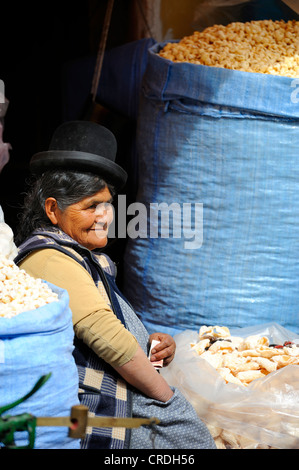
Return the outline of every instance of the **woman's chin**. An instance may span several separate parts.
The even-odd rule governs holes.
[[[108,232],[106,231],[96,231],[95,233],[94,242],[95,248],[101,248],[106,246],[108,241]]]

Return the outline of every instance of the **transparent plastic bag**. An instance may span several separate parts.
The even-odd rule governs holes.
[[[269,374],[263,378],[253,381],[248,387],[243,387],[230,383],[225,382],[217,371],[206,361],[191,350],[190,344],[197,341],[198,335],[196,331],[187,330],[175,336],[177,347],[176,357],[168,367],[163,369],[163,375],[170,385],[178,387],[195,408],[200,418],[205,421],[215,438],[218,431],[220,435],[227,437],[225,448],[262,448],[266,447],[288,449],[299,447],[299,366],[290,365]],[[232,336],[246,337],[255,334],[268,337],[271,343],[282,343],[286,341],[299,342],[294,333],[276,324],[268,323],[260,326],[235,329],[230,331]]]

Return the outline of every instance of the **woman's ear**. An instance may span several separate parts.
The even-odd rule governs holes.
[[[45,200],[45,211],[48,217],[54,226],[58,224],[57,213],[58,209],[58,205],[56,199],[52,197],[50,197]]]

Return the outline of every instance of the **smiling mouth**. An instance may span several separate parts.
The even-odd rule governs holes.
[[[107,222],[103,223],[97,223],[97,225],[93,228],[89,230],[98,231],[106,231],[108,230],[108,226]]]

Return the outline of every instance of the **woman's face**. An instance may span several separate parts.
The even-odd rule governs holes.
[[[52,222],[56,225],[64,232],[73,238],[77,242],[90,250],[106,246],[109,226],[113,220],[112,195],[107,187],[93,195],[85,198],[78,202],[69,206],[62,212],[58,207],[56,202],[55,213],[56,222],[50,218]]]

